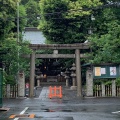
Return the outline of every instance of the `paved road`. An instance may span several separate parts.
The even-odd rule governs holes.
[[[1,111],[0,114],[0,120],[30,120],[28,119],[35,120],[120,120],[120,98],[80,98],[76,96],[76,91],[73,91],[68,88],[64,87],[63,88],[63,98],[61,99],[57,98],[49,99],[48,96],[49,90],[48,92],[48,87],[44,87],[42,88],[38,88],[36,93],[37,93],[36,97],[32,98],[5,99],[3,102],[3,107],[6,107],[11,109],[7,111]],[[13,118],[8,118],[12,115],[14,115]]]

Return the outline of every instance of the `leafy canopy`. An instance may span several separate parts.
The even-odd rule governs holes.
[[[90,37],[90,41],[92,45],[92,48],[91,48],[93,52],[92,53],[92,60],[91,58],[90,62],[95,63],[120,63],[120,51],[119,53],[120,49],[120,16],[119,14],[120,10],[117,8],[106,8],[108,9],[104,9],[101,13],[102,17],[101,22],[99,21],[100,19],[96,22],[100,24],[96,24],[98,25],[96,26],[98,31],[93,35]]]
[[[98,5],[101,5],[101,2],[98,0],[92,0],[94,1],[88,0],[67,0],[58,0],[60,1],[54,0],[41,0],[40,3],[40,12],[41,18],[39,27],[43,32],[43,33],[47,39],[47,40],[57,43],[80,43],[84,41],[85,41],[84,31],[83,27],[84,25],[83,20],[81,23],[82,16],[85,16],[90,14],[91,12],[91,10],[86,11],[84,8],[94,7]],[[80,21],[76,21],[77,18]]]

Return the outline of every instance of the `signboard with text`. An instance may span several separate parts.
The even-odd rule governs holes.
[[[120,65],[95,65],[97,66],[93,66],[94,79],[101,78],[115,78],[120,77]]]

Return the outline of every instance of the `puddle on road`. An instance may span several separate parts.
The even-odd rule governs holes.
[[[72,112],[74,111],[70,110],[66,109],[68,110],[60,110],[63,112]]]
[[[40,120],[74,120],[73,117],[59,117],[61,116],[48,117],[37,116],[34,118],[40,118]]]
[[[61,104],[68,103],[70,101],[68,100],[56,99],[51,99],[52,102],[57,102],[55,103]]]
[[[81,109],[82,112],[87,112],[87,109],[83,108],[85,109]]]
[[[44,111],[42,112],[75,112],[70,109],[61,109],[57,110],[47,109],[40,109]]]
[[[40,109],[44,111],[42,112],[56,112],[56,111],[49,109]]]

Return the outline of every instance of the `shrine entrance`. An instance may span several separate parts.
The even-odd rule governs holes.
[[[80,50],[83,49],[89,49],[89,45],[86,43],[77,43],[75,44],[30,44],[30,48],[32,49],[32,54],[29,56],[27,57],[30,57],[31,62],[30,63],[30,97],[33,97],[34,95],[34,83],[35,67],[35,59],[38,58],[42,58],[40,59],[45,58],[73,58],[75,59],[76,69],[76,73],[77,89],[77,96],[82,96],[82,87],[81,72],[81,63],[80,59],[86,56],[84,54],[80,54]],[[75,52],[75,54],[60,54],[57,52],[52,53],[54,54],[36,54],[36,50],[43,50],[41,49],[45,49],[58,50],[56,51],[67,49],[76,51]]]

